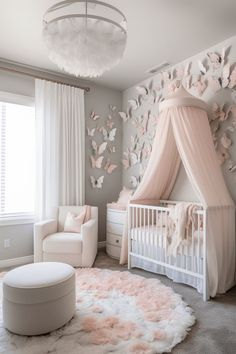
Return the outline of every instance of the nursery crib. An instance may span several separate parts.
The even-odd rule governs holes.
[[[197,288],[199,292],[203,293],[203,297],[204,301],[208,300],[207,259],[206,211],[198,204],[199,208],[193,213],[194,221],[187,230],[181,243],[178,248],[177,252],[170,253],[170,245],[173,235],[170,230],[169,225],[169,215],[171,206],[177,202],[162,200],[156,205],[129,204],[128,211],[128,268],[137,267],[153,272],[166,275],[170,278],[178,282],[182,282]]]

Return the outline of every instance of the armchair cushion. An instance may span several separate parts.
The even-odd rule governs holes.
[[[43,252],[49,253],[72,254],[82,254],[82,238],[81,234],[77,233],[58,232],[50,235],[45,238],[43,242]]]

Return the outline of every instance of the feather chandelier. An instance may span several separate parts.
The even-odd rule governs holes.
[[[49,59],[53,62],[61,69],[70,74],[82,77],[98,77],[118,64],[121,60],[125,50],[127,39],[127,35],[126,26],[127,22],[125,17],[121,11],[112,5],[100,1],[90,0],[85,1],[79,0],[67,0],[58,3],[49,8],[44,16],[43,27],[43,37],[49,52]]]

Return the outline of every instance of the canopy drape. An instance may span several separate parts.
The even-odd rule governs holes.
[[[132,202],[150,204],[160,199],[168,199],[176,180],[181,160],[191,183],[199,200],[207,211],[207,249],[209,292],[212,297],[219,293],[224,293],[234,285],[235,263],[235,206],[229,194],[217,159],[206,111],[203,108],[203,102],[196,99],[195,104],[193,98],[188,97],[183,100],[172,99],[163,103],[159,117],[152,152],[146,171],[140,184],[133,197]],[[127,232],[124,236],[121,255],[121,263],[125,263],[127,258]]]

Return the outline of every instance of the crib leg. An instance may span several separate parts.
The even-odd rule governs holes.
[[[208,284],[207,273],[206,271],[205,278],[203,281],[203,301],[207,301],[210,300],[209,291]]]

